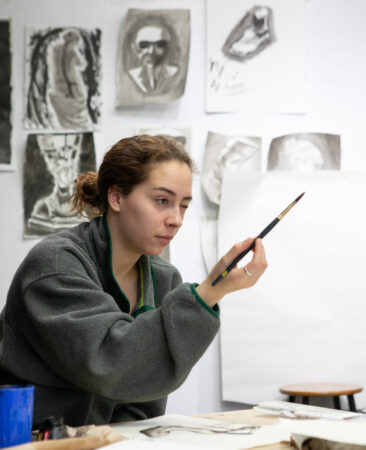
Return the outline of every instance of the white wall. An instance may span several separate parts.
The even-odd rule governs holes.
[[[366,2],[362,0],[308,0],[308,51],[309,109],[307,115],[216,114],[206,115],[204,104],[205,82],[205,0],[63,0],[0,0],[0,18],[12,20],[12,36],[13,132],[12,143],[14,172],[0,172],[1,249],[0,258],[0,307],[4,304],[11,277],[26,253],[36,240],[23,240],[22,163],[27,133],[22,127],[24,104],[24,81],[25,25],[98,27],[102,29],[102,73],[103,119],[102,130],[95,135],[98,164],[109,147],[122,137],[134,134],[136,127],[146,125],[189,126],[192,133],[192,153],[197,165],[201,165],[207,131],[263,137],[263,163],[265,164],[267,148],[271,138],[292,132],[315,131],[342,134],[342,169],[364,169],[366,161],[364,139],[366,120],[366,59],[365,55],[366,29],[363,22],[366,15]],[[115,110],[115,72],[118,36],[120,23],[127,9],[132,8],[191,8],[191,49],[186,94],[178,101],[165,105],[138,107]],[[168,412],[194,414],[243,406],[236,404],[223,404],[220,399],[219,344],[217,338],[181,388],[170,396]],[[194,201],[183,228],[172,245],[172,262],[177,265],[186,281],[199,281],[206,275],[200,250],[199,231],[199,220],[202,213],[202,202],[198,176],[194,184]]]

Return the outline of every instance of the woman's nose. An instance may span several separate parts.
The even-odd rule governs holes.
[[[168,218],[168,224],[171,226],[177,227],[177,228],[181,226],[183,221],[183,217],[181,213],[180,208],[178,208],[173,210],[172,209],[171,213]]]

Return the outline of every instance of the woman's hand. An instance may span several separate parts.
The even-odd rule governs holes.
[[[261,239],[256,239],[252,259],[246,266],[241,268],[235,267],[213,287],[212,282],[218,277],[235,258],[239,254],[249,247],[253,240],[251,237],[244,241],[236,244],[222,257],[214,267],[209,275],[201,284],[196,287],[197,292],[202,299],[211,307],[215,305],[222,297],[228,293],[253,286],[263,274],[267,267],[267,262],[263,245]]]

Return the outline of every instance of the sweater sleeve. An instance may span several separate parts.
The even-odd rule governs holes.
[[[30,381],[50,384],[50,374],[54,374],[54,385],[60,377],[65,383],[80,389],[123,402],[144,402],[163,397],[179,387],[213,339],[219,328],[218,314],[199,299],[194,287],[186,283],[178,284],[179,277],[175,275],[173,285],[178,285],[165,294],[158,308],[139,315],[134,319],[131,315],[122,312],[111,295],[107,294],[80,262],[74,260],[76,256],[62,251],[62,266],[71,270],[50,269],[35,278],[24,287],[22,299],[26,315],[23,325],[23,332],[33,351],[37,356],[29,369]]]

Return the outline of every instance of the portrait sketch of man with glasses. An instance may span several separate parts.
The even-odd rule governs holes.
[[[129,10],[122,28],[124,34],[121,40],[120,63],[117,76],[119,99],[119,106],[143,103],[153,103],[168,102],[180,97],[184,92],[188,61],[189,43],[189,11],[183,10]]]

